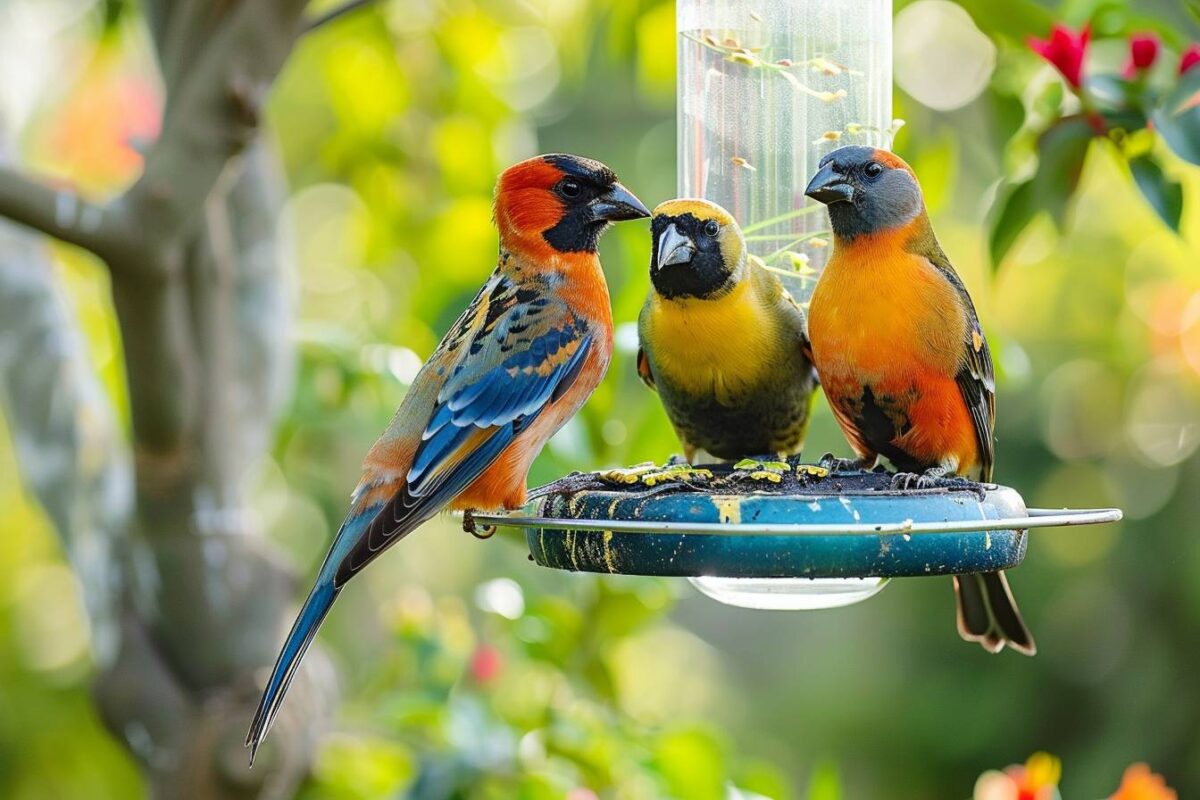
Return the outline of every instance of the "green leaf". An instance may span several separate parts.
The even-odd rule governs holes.
[[[786,776],[782,769],[764,760],[755,760],[751,759],[742,763],[737,767],[735,785],[742,795],[749,793],[774,800],[791,800],[794,795],[791,786],[791,782]]]
[[[1058,11],[1069,19],[1076,12],[1087,15],[1089,25],[1095,38],[1120,36],[1125,30],[1129,16],[1129,9],[1125,0],[1082,0],[1082,2],[1069,3]]]
[[[807,793],[807,800],[841,800],[843,795],[837,765],[829,761],[821,761],[816,764],[809,781]]]
[[[1056,19],[1054,13],[1031,0],[1011,0],[1000,4],[992,0],[959,0],[959,4],[965,9],[979,28],[994,35],[1001,35],[1020,41],[1029,35],[1044,36]]]
[[[414,777],[416,764],[412,753],[401,744],[379,738],[345,736],[331,739],[321,748],[314,770],[321,797],[349,800],[396,795]]]
[[[1065,92],[1063,82],[1055,80],[1047,82],[1031,103],[1032,110],[1040,116],[1049,119],[1057,119],[1060,115]]]
[[[1136,184],[1143,195],[1161,219],[1174,231],[1178,234],[1183,204],[1183,190],[1181,184],[1167,178],[1156,160],[1151,155],[1144,155],[1130,160],[1129,164]]]
[[[1153,124],[1171,149],[1182,158],[1194,164],[1200,165],[1200,69],[1191,69],[1183,76],[1175,89],[1168,94],[1152,115]]]
[[[1087,76],[1084,81],[1084,87],[1089,95],[1103,108],[1110,109],[1124,109],[1131,107],[1137,88],[1130,82],[1117,75],[1107,74]]]
[[[1032,221],[1038,210],[1034,198],[1032,180],[1011,187],[1006,193],[999,197],[994,207],[993,218],[989,239],[989,250],[993,268],[998,267],[1025,227]]]
[[[696,728],[684,728],[662,734],[655,749],[656,763],[670,790],[670,796],[698,800],[722,800],[726,793],[725,785],[726,773],[725,756],[722,745],[709,731]]]
[[[952,197],[958,162],[959,140],[947,130],[944,135],[929,139],[924,146],[911,161],[917,174],[921,176],[923,194],[927,208],[934,212],[943,207]]]
[[[1082,117],[1069,117],[1060,121],[1041,135],[1038,140],[1038,167],[1033,180],[1034,199],[1039,207],[1049,211],[1057,226],[1061,228],[1064,221],[1068,203],[1078,186],[1088,148],[1095,132],[1090,122]]]
[[[1198,23],[1200,21],[1200,0],[1187,0],[1186,4],[1188,10]]]

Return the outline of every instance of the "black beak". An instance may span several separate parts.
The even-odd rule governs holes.
[[[610,189],[593,200],[590,204],[592,219],[610,221],[620,221],[648,217],[652,214],[637,197],[619,183],[614,183]]]
[[[854,190],[845,177],[834,169],[832,164],[827,164],[818,171],[806,188],[805,194],[821,203],[828,205],[853,199]]]
[[[673,222],[663,230],[658,240],[654,266],[655,272],[669,265],[690,263],[696,253],[696,247],[692,240],[680,232]]]

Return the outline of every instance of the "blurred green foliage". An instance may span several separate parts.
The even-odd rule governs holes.
[[[957,640],[949,581],[899,581],[870,604],[821,613],[775,614],[724,608],[666,580],[579,577],[536,570],[517,542],[473,540],[450,519],[434,520],[348,588],[321,636],[344,678],[347,702],[303,795],[309,798],[711,798],[966,797],[979,774],[1046,749],[1063,757],[1063,796],[1087,798],[1110,793],[1128,762],[1146,759],[1186,797],[1200,794],[1200,686],[1191,675],[1200,656],[1200,456],[1200,173],[1162,150],[1164,173],[1185,187],[1179,235],[1163,225],[1110,151],[1092,147],[1059,231],[1041,218],[1013,240],[1003,270],[991,276],[984,213],[1014,154],[1005,146],[1057,76],[1023,45],[1057,18],[1197,30],[1177,4],[1070,0],[1061,6],[962,2],[999,49],[988,91],[960,109],[933,112],[897,90],[895,115],[909,121],[896,145],[923,177],[938,233],[976,300],[999,364],[997,477],[1040,506],[1122,506],[1128,520],[1113,527],[1036,533],[1012,584],[1042,647],[1037,659],[990,655]],[[538,151],[570,150],[605,160],[649,205],[672,196],[674,185],[674,14],[670,2],[570,0],[381,2],[303,40],[273,94],[270,114],[292,191],[284,216],[295,250],[300,337],[297,388],[271,457],[257,467],[253,495],[260,520],[306,575],[315,571],[358,474],[358,462],[403,395],[405,384],[491,268],[496,246],[489,219],[492,182],[502,166]],[[88,699],[87,631],[72,580],[43,518],[20,488],[6,435],[0,440],[0,796],[13,799],[135,796],[137,772],[99,725]],[[580,416],[551,443],[530,476],[535,483],[578,469],[665,458],[676,446],[662,410],[634,375],[632,325],[646,290],[647,230],[625,223],[601,245],[620,330],[611,373]],[[56,249],[62,279],[108,384],[122,405],[119,356],[101,267]],[[85,66],[22,124],[26,149],[51,168],[68,160],[42,144],[62,105],[99,78]],[[62,26],[53,45],[87,65],[111,3]],[[104,46],[135,75],[147,47],[134,14],[124,14]],[[810,439],[809,454],[848,451],[822,402]],[[75,157],[71,175],[87,184],[89,161]],[[1093,57],[1117,63],[1124,54],[1098,49]]]

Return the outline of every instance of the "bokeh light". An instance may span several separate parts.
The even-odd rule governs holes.
[[[963,7],[948,0],[919,0],[904,7],[897,13],[894,25],[895,80],[902,89],[924,105],[942,111],[956,109],[973,101],[986,89],[995,66],[996,48],[991,39],[980,30]]]

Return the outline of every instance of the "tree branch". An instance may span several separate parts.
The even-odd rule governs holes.
[[[258,130],[267,91],[282,68],[299,32],[305,0],[245,0],[221,19],[202,52],[180,81],[176,96],[170,99],[160,138],[148,152],[142,177],[126,194],[128,206],[147,235],[159,243],[155,251],[179,242],[202,221],[205,200],[229,165],[250,144]]]
[[[118,204],[98,205],[81,198],[75,190],[65,187],[56,188],[24,175],[6,165],[0,165],[0,215],[18,223],[66,242],[86,249],[103,258],[110,254],[126,232],[123,217]]]
[[[158,60],[169,100],[173,97],[182,78],[187,75],[194,65],[196,58],[203,52],[215,29],[240,0],[148,0],[144,5],[148,17],[158,21],[152,28],[152,36],[158,51]]]
[[[366,6],[374,2],[374,0],[346,0],[348,1],[312,18],[304,23],[303,32],[308,33],[324,26],[358,9]]]

